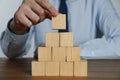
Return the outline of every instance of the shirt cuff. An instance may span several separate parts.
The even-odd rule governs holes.
[[[24,42],[27,40],[29,32],[29,30],[25,33],[21,35],[18,35],[14,33],[10,30],[10,24],[13,19],[13,17],[8,23],[6,31],[7,35],[13,40],[19,42],[19,43]]]
[[[30,33],[26,33],[22,35],[17,35],[14,33],[12,33],[8,28],[4,31],[3,35],[4,37],[2,39],[2,48],[4,53],[8,56],[8,55],[12,57],[13,55],[13,57],[16,56],[20,57],[21,56],[25,55],[26,47],[26,45],[25,47],[29,34]],[[19,54],[22,53],[24,54]],[[13,52],[12,50],[13,48]]]
[[[28,37],[28,34],[30,33],[26,33],[22,35],[18,35],[12,32],[7,28],[6,30],[6,34],[14,41],[19,42],[19,43],[26,42],[26,41]]]

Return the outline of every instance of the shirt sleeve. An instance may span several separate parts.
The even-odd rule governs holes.
[[[84,59],[120,59],[120,19],[113,6],[112,5],[111,0],[98,0],[97,3],[97,19],[96,23],[99,29],[104,35],[102,38],[99,38],[91,40],[82,45],[80,45],[81,47],[81,57]]]
[[[21,57],[27,53],[28,47],[27,48],[28,44],[27,44],[29,40],[30,43],[31,39],[30,41],[31,31],[29,31],[29,32],[22,35],[17,35],[11,32],[8,27],[9,27],[9,23],[8,26],[6,30],[2,33],[1,40],[1,47],[5,55],[9,58],[17,58]]]

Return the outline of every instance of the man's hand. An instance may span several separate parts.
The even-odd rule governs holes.
[[[12,22],[11,23],[10,28],[14,33],[18,34],[22,34],[33,25],[34,25],[42,21],[46,18],[51,18],[53,16],[57,16],[58,14],[58,13],[54,7],[47,1],[49,0],[23,0],[23,2],[19,8],[16,12],[14,16],[14,18]]]

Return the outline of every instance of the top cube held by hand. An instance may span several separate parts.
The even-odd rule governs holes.
[[[66,29],[66,15],[64,14],[59,14],[58,16],[54,17],[52,17],[52,29],[55,30],[62,30]]]

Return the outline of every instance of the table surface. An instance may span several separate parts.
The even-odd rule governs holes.
[[[88,60],[88,78],[86,77],[32,77],[31,74],[31,62],[33,59],[31,58],[11,60],[2,58],[0,58],[0,80],[120,80],[120,60]]]
[[[18,59],[12,60],[1,58],[0,59],[0,80],[87,80],[87,78],[85,77],[32,77],[31,74],[31,61],[34,59],[30,58]]]

